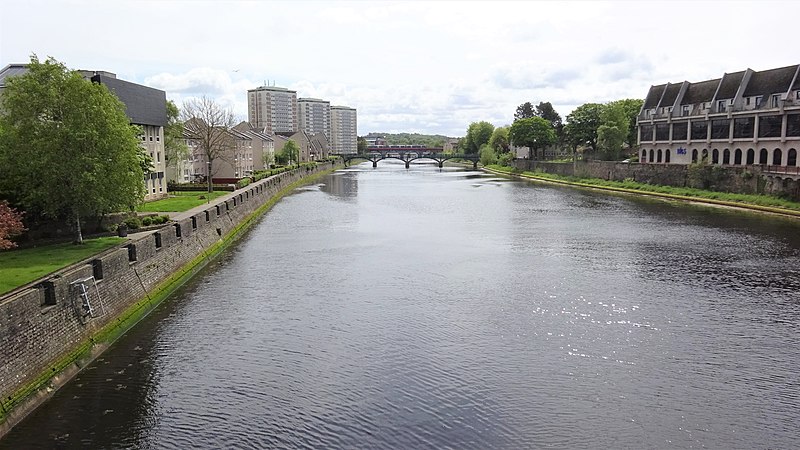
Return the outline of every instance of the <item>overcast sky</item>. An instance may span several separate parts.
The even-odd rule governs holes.
[[[73,69],[107,70],[124,79],[164,90],[179,106],[186,97],[206,95],[246,118],[246,90],[268,83],[296,90],[299,97],[316,97],[358,109],[358,135],[374,132],[413,132],[462,136],[470,122],[486,120],[497,126],[509,124],[519,103],[549,101],[564,118],[579,104],[645,96],[650,85],[681,81],[701,81],[744,69],[763,70],[800,63],[796,22],[800,19],[800,2],[727,1],[655,2],[501,2],[421,1],[417,2],[207,1],[70,1],[2,0],[0,7],[0,66],[27,61],[33,52],[43,59],[50,55]]]

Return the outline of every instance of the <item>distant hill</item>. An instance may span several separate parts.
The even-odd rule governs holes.
[[[424,145],[430,147],[442,147],[445,141],[452,138],[442,135],[430,135],[415,133],[389,133],[373,132],[363,137],[383,137],[389,145]]]

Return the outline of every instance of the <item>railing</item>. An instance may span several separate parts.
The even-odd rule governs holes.
[[[768,165],[764,167],[763,171],[768,173],[791,174],[800,175],[800,167],[796,166],[786,166]]]

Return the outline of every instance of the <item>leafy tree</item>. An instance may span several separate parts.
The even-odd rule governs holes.
[[[489,141],[489,145],[493,148],[496,154],[500,154],[508,152],[510,150],[509,141],[509,127],[505,126],[506,127],[497,127],[492,134]]]
[[[13,208],[9,207],[7,201],[3,200],[0,203],[0,250],[8,249],[16,247],[16,243],[9,240],[9,238],[16,236],[25,231],[22,221],[22,214]]]
[[[533,105],[529,102],[525,102],[517,107],[516,111],[514,115],[514,120],[516,120],[534,117],[536,116]]]
[[[548,121],[556,132],[560,137],[563,126],[561,116],[557,113],[550,102],[540,102],[536,107],[535,116],[540,117]]]
[[[622,104],[616,102],[612,102],[607,104],[602,108],[600,116],[602,124],[597,128],[598,144],[602,159],[609,160],[616,160],[620,159],[623,144],[628,133],[628,128],[629,120]]]
[[[300,150],[297,144],[292,140],[288,140],[281,149],[280,154],[280,160],[284,161],[285,164],[292,164],[294,163],[299,164],[299,152]]]
[[[479,151],[479,158],[482,165],[487,166],[493,164],[495,164],[497,160],[497,156],[493,147],[487,143],[482,146]]]
[[[628,121],[628,127],[627,134],[624,141],[628,148],[631,149],[637,146],[638,142],[636,119],[643,105],[643,100],[639,99],[622,99],[610,103],[610,105],[615,105],[619,107]]]
[[[469,125],[465,139],[462,140],[463,145],[462,149],[467,154],[477,154],[481,146],[488,143],[494,131],[494,127],[491,123],[484,121],[479,122],[474,122]]]
[[[181,112],[185,134],[197,142],[197,151],[203,155],[210,169],[207,177],[208,185],[208,192],[212,192],[212,177],[219,168],[214,166],[214,161],[219,158],[224,160],[234,153],[235,147],[235,139],[229,131],[237,123],[233,111],[224,108],[213,100],[204,96],[202,97],[185,101]]]
[[[144,198],[145,191],[139,134],[140,128],[130,125],[124,104],[102,84],[94,84],[50,57],[42,64],[33,54],[27,73],[7,79],[0,107],[0,189],[17,193],[16,201],[27,210],[46,217],[74,224],[76,243],[82,243],[81,219],[133,207]]]
[[[604,105],[595,103],[587,103],[578,107],[571,113],[567,117],[567,124],[565,128],[566,139],[574,148],[583,145],[588,145],[592,151],[596,151],[598,147],[597,129],[602,124],[601,115]]]
[[[357,153],[361,155],[366,154],[368,149],[368,144],[365,138],[363,137],[358,137],[357,140]]]
[[[184,124],[180,119],[180,111],[177,105],[169,99],[166,104],[167,114],[167,122],[164,132],[165,166],[174,170],[177,168],[179,162],[187,159],[189,151],[184,138]]]
[[[552,126],[547,120],[540,117],[530,117],[532,118],[518,119],[512,124],[509,133],[509,138],[515,145],[522,146],[527,146],[529,149],[529,158],[533,159],[538,156],[538,151],[548,146],[556,143],[557,139],[555,131]]]

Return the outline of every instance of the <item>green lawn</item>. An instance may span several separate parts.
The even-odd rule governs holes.
[[[225,191],[215,191],[210,194],[206,192],[171,192],[168,198],[145,203],[138,207],[136,211],[143,212],[183,212],[206,203],[210,200],[214,199],[230,193]]]
[[[116,237],[105,237],[85,240],[83,245],[75,245],[71,243],[66,243],[30,248],[10,250],[0,252],[0,295],[60,269],[82,260],[125,241],[125,239]]]

